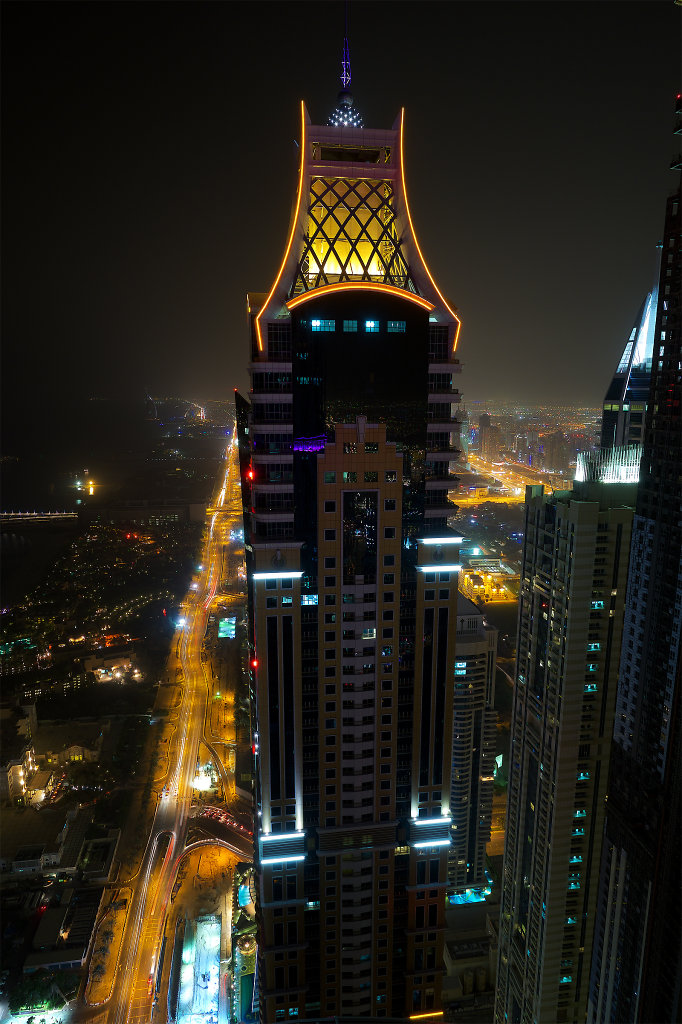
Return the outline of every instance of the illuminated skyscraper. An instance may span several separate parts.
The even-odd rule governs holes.
[[[295,1017],[436,1015],[440,1009],[445,901],[451,830],[452,737],[459,539],[448,530],[459,427],[455,413],[458,318],[435,284],[416,241],[405,191],[402,114],[391,130],[364,129],[346,88],[328,125],[313,125],[302,105],[298,185],[289,236],[280,269],[268,295],[249,295],[251,338],[251,401],[238,400],[250,609],[252,683],[256,709],[259,989],[262,1019],[271,1022]]]
[[[680,721],[682,698],[680,639],[682,624],[682,341],[681,336],[682,218],[679,176],[682,160],[678,153],[671,166],[678,174],[678,186],[667,202],[656,310],[650,315],[654,321],[650,391],[648,397],[636,516],[634,522],[612,753],[588,1019],[592,1022],[656,1022],[680,1020],[682,967],[681,954],[682,908],[680,878],[682,767]],[[682,138],[682,107],[678,94],[675,126],[676,142]]]
[[[453,739],[453,758],[451,791],[452,845],[450,852],[450,882],[454,890],[464,890],[485,885],[486,847],[491,835],[497,716],[494,708],[496,660],[498,631],[486,621],[483,614],[475,604],[461,593],[458,600],[457,651],[454,675]]]
[[[657,261],[657,277],[654,288],[646,296],[641,306],[613,378],[605,396],[603,406],[601,441],[602,448],[633,444],[642,445],[646,407],[649,392],[654,346],[655,323],[658,304],[658,274],[661,249]]]
[[[511,743],[495,1024],[534,1024],[538,1022],[584,1022],[586,1012],[601,833],[603,828],[609,744],[613,720],[631,527],[637,483],[617,481],[636,479],[638,463],[627,449],[613,449],[608,457],[583,457],[574,489],[545,494],[543,486],[527,486]]]

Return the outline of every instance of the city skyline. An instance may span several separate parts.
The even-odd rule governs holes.
[[[159,34],[155,8],[88,8],[41,8],[38,23],[16,4],[4,13],[8,54],[5,61],[5,380],[30,383],[32,394],[49,407],[77,393],[173,392],[180,381],[198,396],[222,398],[246,383],[239,354],[245,331],[245,290],[270,281],[286,234],[286,215],[295,184],[296,117],[301,97],[319,121],[336,94],[341,59],[342,7],[328,3],[302,25],[278,4],[167,8]],[[436,275],[460,310],[465,327],[460,355],[467,368],[469,398],[480,394],[598,404],[604,380],[650,280],[660,228],[659,206],[668,189],[669,119],[675,95],[678,16],[673,4],[590,5],[562,5],[562,33],[555,33],[555,5],[403,4],[389,20],[384,5],[354,3],[349,27],[354,92],[368,125],[391,123],[404,102],[406,163],[415,198],[413,214]],[[252,155],[263,147],[259,126],[267,115],[272,148],[285,156],[276,184]],[[255,76],[248,47],[236,41],[254,37],[252,14],[259,6],[269,28],[257,37],[262,58]],[[434,162],[447,167],[453,183],[446,205],[428,186]],[[11,393],[4,400],[8,415],[17,408]],[[595,372],[586,375],[582,363],[589,355]],[[303,44],[307,60],[290,59]],[[383,74],[387,57],[396,72]]]

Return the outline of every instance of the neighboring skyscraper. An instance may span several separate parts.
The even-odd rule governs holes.
[[[595,912],[600,839],[603,827],[609,742],[612,729],[630,538],[637,484],[605,482],[621,476],[612,466],[631,465],[631,451],[615,449],[607,461],[584,458],[574,490],[545,494],[542,486],[527,487],[512,729],[495,1024],[583,1023],[587,1004],[592,930]],[[629,476],[636,476],[636,460]]]
[[[604,399],[601,438],[601,448],[633,444],[642,445],[646,407],[649,391],[654,344],[655,326],[658,301],[658,275],[660,268],[660,250],[659,246],[656,281],[652,291],[647,294],[641,306],[616,371]]]
[[[237,399],[249,589],[253,685],[256,708],[259,991],[262,1019],[271,1022],[297,1017],[438,1015],[440,1003],[450,827],[453,710],[460,540],[448,531],[459,425],[453,412],[458,320],[431,277],[414,234],[405,192],[402,115],[392,130],[361,129],[346,87],[329,126],[312,125],[303,106],[298,191],[282,267],[268,295],[250,296],[252,403]]]
[[[682,750],[680,744],[681,675],[680,638],[682,615],[682,385],[681,294],[682,280],[680,185],[667,202],[657,308],[650,314],[655,320],[651,374],[636,515],[634,523],[609,788],[591,988],[589,1020],[593,1022],[659,1022],[680,1020],[681,946],[682,915],[680,879]],[[678,94],[675,129],[678,139],[682,134],[682,113]],[[679,172],[682,160],[678,154],[672,167]]]
[[[486,846],[490,839],[491,831],[497,716],[494,706],[497,641],[498,630],[486,622],[481,610],[460,592],[457,607],[456,659],[454,673],[453,740],[452,782],[451,787],[452,841],[449,876],[451,885],[460,890],[485,885]]]

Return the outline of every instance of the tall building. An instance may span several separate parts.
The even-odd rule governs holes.
[[[543,486],[526,488],[524,540],[520,589],[515,691],[513,708],[495,1024],[585,1021],[610,737],[612,729],[630,538],[637,484],[613,482],[636,474],[637,464],[628,448],[612,450],[608,459],[584,457],[573,490],[545,494]]]
[[[641,444],[643,439],[645,415],[649,391],[654,345],[655,325],[658,302],[658,273],[660,269],[660,246],[657,261],[657,274],[654,288],[646,296],[641,306],[613,378],[604,398],[601,437],[601,448],[632,444]]]
[[[251,400],[237,399],[248,577],[257,770],[258,979],[261,1019],[271,1021],[330,1016],[437,1016],[440,1010],[451,807],[452,741],[460,539],[448,529],[459,427],[455,413],[458,318],[437,287],[416,240],[405,190],[403,114],[389,131],[364,128],[346,87],[328,125],[313,125],[302,104],[299,181],[282,265],[268,294],[249,295]]]
[[[682,904],[680,882],[682,752],[680,748],[682,580],[682,437],[681,246],[682,224],[679,183],[667,202],[662,248],[657,308],[650,315],[655,324],[652,348],[651,382],[646,415],[636,516],[634,520],[609,787],[588,1020],[595,1022],[654,1022],[680,1020]],[[682,108],[678,93],[675,128],[678,142],[682,134]],[[682,164],[679,154],[671,165],[678,173]]]
[[[485,884],[486,846],[490,840],[491,830],[496,741],[497,713],[494,708],[496,659],[498,630],[486,621],[482,611],[460,592],[457,607],[456,659],[454,670],[454,685],[451,800],[452,832],[449,879],[453,890],[463,890]]]

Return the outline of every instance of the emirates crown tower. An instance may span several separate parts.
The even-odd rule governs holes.
[[[459,426],[455,411],[460,392],[453,385],[459,320],[426,266],[413,227],[406,195],[403,154],[403,114],[389,130],[364,129],[345,80],[328,125],[313,125],[302,103],[297,191],[289,234],[279,271],[268,294],[249,294],[251,401],[237,397],[249,595],[256,776],[259,949],[258,985],[261,1019],[441,1016],[445,896],[452,831],[451,794],[454,672],[460,539],[448,529]]]

